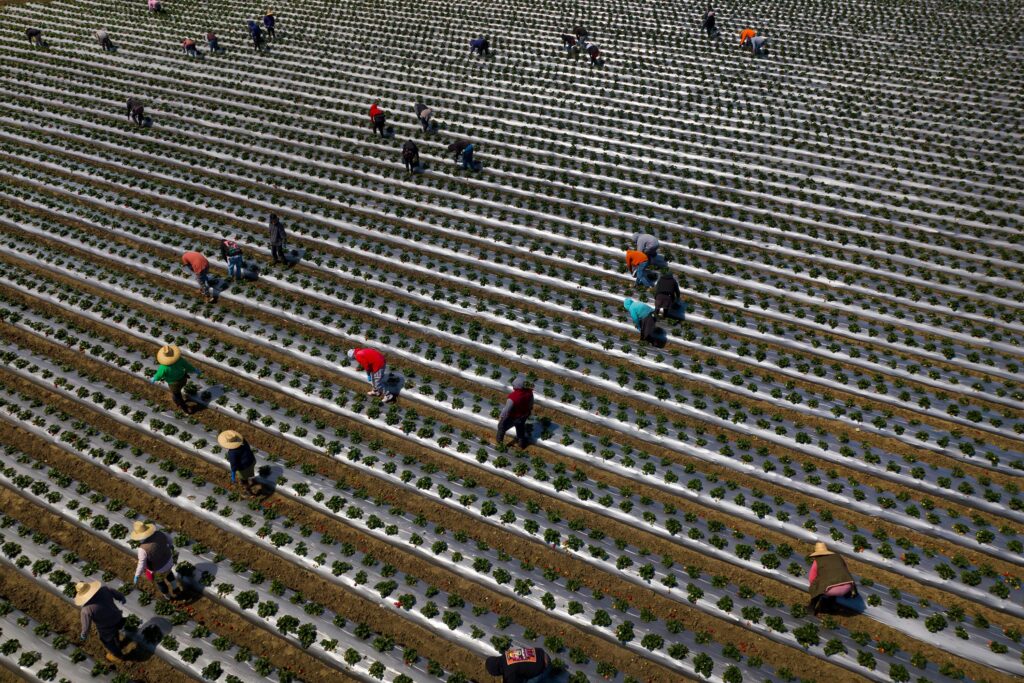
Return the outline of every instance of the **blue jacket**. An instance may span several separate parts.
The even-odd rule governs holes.
[[[251,466],[255,465],[256,460],[251,448],[247,442],[243,441],[241,446],[227,451],[227,459],[230,465],[232,473],[245,469]]]
[[[263,18],[263,24],[268,28],[273,28],[275,24],[275,19],[274,15],[265,15]]]
[[[251,20],[247,22],[249,32],[251,35],[256,36],[260,35],[262,32],[258,24],[254,21]]]
[[[624,301],[624,307],[629,313],[634,324],[639,328],[642,319],[652,314],[654,309],[648,305],[627,297]]]

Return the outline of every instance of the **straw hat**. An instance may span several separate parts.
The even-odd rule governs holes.
[[[828,549],[826,544],[822,542],[816,542],[814,550],[808,557],[815,557],[822,556],[833,555],[834,553]]]
[[[133,524],[133,529],[130,535],[130,540],[137,541],[142,541],[153,535],[156,531],[156,526],[152,524],[147,524],[142,522],[136,521]]]
[[[164,345],[159,350],[157,354],[158,363],[162,365],[172,365],[180,359],[181,355],[180,349],[175,345]]]
[[[244,440],[241,434],[233,430],[225,430],[218,435],[218,444],[222,447],[229,450],[241,446]]]
[[[102,586],[101,581],[94,581],[90,582],[80,582],[75,584],[76,594],[74,598],[74,604],[79,607],[83,606],[91,599],[95,596]]]

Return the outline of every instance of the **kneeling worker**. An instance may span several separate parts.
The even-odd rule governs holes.
[[[486,672],[492,676],[501,676],[502,683],[541,683],[547,678],[547,674],[550,670],[550,659],[546,652],[540,648],[515,647],[508,650],[502,655],[488,657],[485,662]]]

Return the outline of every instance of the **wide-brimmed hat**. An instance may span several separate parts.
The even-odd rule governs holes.
[[[83,606],[96,595],[102,586],[101,581],[93,581],[91,582],[80,582],[75,584],[76,594],[74,598],[74,604],[79,607]]]
[[[828,549],[827,545],[823,542],[817,542],[815,545],[814,552],[810,553],[809,557],[814,557],[831,555],[836,554]]]
[[[147,524],[136,520],[133,524],[133,529],[130,535],[130,540],[137,541],[142,541],[153,535],[156,531],[156,526],[152,524]]]
[[[230,450],[241,446],[244,440],[241,434],[233,430],[224,430],[218,436],[218,444],[222,447]]]
[[[161,347],[157,353],[157,361],[162,365],[172,365],[180,359],[181,355],[181,350],[175,345],[169,344]]]

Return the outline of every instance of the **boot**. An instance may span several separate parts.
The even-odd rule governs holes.
[[[107,661],[116,664],[121,664],[124,660],[108,652],[106,656]]]

